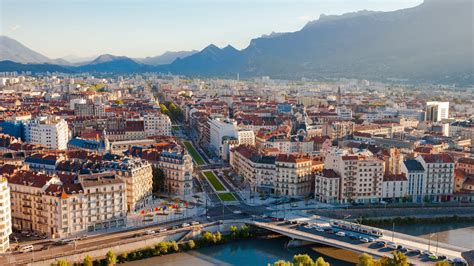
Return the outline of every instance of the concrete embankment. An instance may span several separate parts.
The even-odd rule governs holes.
[[[359,217],[376,218],[414,217],[433,217],[462,216],[466,216],[470,217],[474,216],[474,207],[456,207],[450,206],[449,208],[443,207],[410,208],[378,208],[356,209],[317,209],[310,211],[310,213],[322,216],[338,219],[342,219],[350,215],[354,219]]]

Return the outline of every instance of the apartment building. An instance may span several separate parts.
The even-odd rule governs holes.
[[[275,184],[276,168],[275,164],[276,156],[267,156],[259,154],[255,149],[249,146],[240,146],[232,149],[230,163],[235,172],[241,176],[247,183],[249,183],[253,192],[271,193],[275,193]]]
[[[6,253],[10,246],[9,237],[12,234],[11,217],[10,190],[6,176],[0,176],[0,253]]]
[[[24,131],[25,141],[32,144],[39,144],[47,147],[53,149],[63,150],[67,149],[67,145],[69,137],[69,131],[67,122],[65,120],[55,116],[51,116],[47,117],[38,117],[32,120],[25,124]]]
[[[158,165],[160,169],[164,172],[165,178],[165,190],[169,193],[185,198],[191,195],[193,186],[192,178],[193,168],[193,162],[191,157],[185,150],[179,151],[163,151],[160,155],[158,161]]]
[[[325,159],[325,165],[326,169],[332,169],[341,176],[339,201],[344,203],[353,202],[361,202],[365,203],[372,202],[378,202],[382,195],[382,185],[384,170],[384,162],[381,160],[373,156],[370,152],[366,151],[362,153],[352,154],[347,150],[334,149],[329,152]]]
[[[309,156],[288,154],[281,154],[277,156],[275,163],[276,169],[275,193],[287,196],[306,196],[311,193],[313,185],[312,164],[313,160]]]
[[[390,174],[383,175],[382,196],[382,200],[394,202],[401,201],[408,196],[408,181],[405,174]]]
[[[409,160],[405,160],[401,167],[401,172],[408,178],[408,183],[407,194],[411,197],[413,202],[419,203],[423,202],[426,191],[427,182],[426,177],[426,173],[425,169],[421,163],[416,160],[413,159]]]
[[[416,160],[420,162],[423,166],[426,171],[426,194],[429,198],[430,201],[440,202],[443,201],[449,201],[454,191],[454,184],[455,180],[454,175],[454,161],[450,155],[446,154],[424,154],[417,157]]]
[[[32,231],[53,238],[63,238],[81,235],[85,233],[111,228],[121,227],[125,226],[127,212],[125,182],[120,178],[112,173],[105,173],[79,176],[71,175],[48,175],[27,171],[19,171],[8,179],[11,190],[12,212],[12,226],[17,230]]]
[[[333,204],[338,202],[340,190],[340,184],[341,178],[334,170],[330,169],[325,169],[315,174],[315,190],[314,194],[317,201],[327,203]]]
[[[428,121],[435,122],[439,122],[444,119],[448,119],[449,117],[449,102],[430,101],[432,102],[426,102],[426,113],[425,120]]]
[[[171,122],[170,117],[166,115],[159,112],[149,112],[144,115],[143,114],[145,136],[171,136]]]

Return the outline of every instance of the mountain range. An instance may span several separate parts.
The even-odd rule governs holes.
[[[303,77],[314,78],[360,78],[384,80],[392,78],[466,85],[474,84],[473,43],[473,29],[472,18],[473,2],[469,0],[426,0],[416,7],[389,12],[362,11],[336,16],[321,16],[318,20],[309,22],[299,31],[287,33],[274,33],[251,40],[249,46],[239,51],[231,46],[220,48],[212,44],[198,52],[177,53],[165,60],[152,57],[137,59],[107,55],[100,56],[91,62],[80,66],[71,67],[63,66],[71,71],[88,72],[105,72],[120,73],[149,71],[207,77],[213,76],[232,77],[239,73],[241,77],[270,76],[274,78],[295,79]],[[39,61],[54,64],[51,60],[47,61],[36,53],[21,54],[13,52],[11,47],[5,57],[1,52],[0,60],[5,58],[19,63]],[[0,70],[4,68],[0,61]]]

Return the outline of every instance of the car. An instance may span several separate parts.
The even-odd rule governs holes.
[[[238,210],[233,211],[234,214],[242,214],[242,211]]]
[[[408,252],[408,249],[404,247],[401,248],[397,250],[400,251],[398,252],[404,253],[404,254]]]
[[[298,221],[294,220],[293,221],[292,219],[291,224],[298,224]]]
[[[22,245],[24,246],[19,246],[18,249],[19,252],[23,253],[32,252],[33,250],[33,246],[31,245]]]
[[[40,251],[44,251],[49,250],[49,245],[45,245],[41,247]]]
[[[415,255],[420,255],[421,253],[422,252],[418,249],[413,249],[415,250],[412,250],[408,253]]]
[[[155,231],[153,230],[146,230],[145,233],[146,235],[150,235],[155,234]]]
[[[437,257],[439,258],[437,259],[442,260],[447,260],[447,256],[443,255],[441,255]]]
[[[371,237],[367,237],[367,238],[369,242],[374,242],[375,239]]]
[[[360,237],[354,234],[348,234],[350,233],[346,234],[351,240],[359,240],[360,238]]]
[[[179,229],[179,226],[176,225],[171,228],[173,230]]]
[[[346,235],[345,232],[341,231],[337,232],[336,235],[340,237],[344,237]]]
[[[330,228],[327,228],[323,230],[325,231],[325,232],[329,234],[333,234],[336,232],[334,230]]]
[[[324,232],[324,229],[320,227],[315,227],[314,229],[318,232]]]
[[[401,245],[397,245],[397,250],[399,250],[403,248],[405,248]]]
[[[376,246],[381,247],[386,247],[387,245],[388,244],[384,241],[378,241],[374,244],[376,244]]]
[[[191,225],[187,223],[183,223],[181,226],[183,228],[188,227]]]
[[[165,232],[168,230],[166,228],[161,228],[158,230],[160,233]]]
[[[438,260],[438,256],[437,256],[433,254],[429,256],[428,255],[429,260],[434,261]]]
[[[292,221],[288,220],[286,220],[285,223],[286,224],[288,225],[292,223]]]
[[[308,226],[311,225],[307,222],[301,222],[300,224],[303,226]]]
[[[192,220],[191,225],[196,226],[194,225],[199,225],[199,222],[195,221],[193,221]]]
[[[425,250],[420,254],[424,256],[429,256],[434,255],[434,253],[428,250]]]
[[[369,242],[367,238],[363,237],[362,236],[359,240],[361,241],[359,242],[368,243]]]
[[[394,250],[397,249],[397,244],[393,242],[388,242],[387,244],[387,248],[394,249]]]

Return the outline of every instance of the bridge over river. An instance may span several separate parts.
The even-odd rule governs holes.
[[[444,255],[449,258],[462,258],[461,253],[467,251],[467,249],[417,237],[393,232],[381,229],[377,229],[384,234],[380,237],[374,237],[375,241],[371,243],[364,243],[356,239],[351,239],[346,236],[338,236],[333,233],[321,232],[300,225],[288,224],[282,221],[277,222],[251,221],[247,221],[248,224],[280,234],[284,235],[296,240],[300,240],[313,243],[318,243],[359,253],[366,253],[376,258],[387,256],[391,256],[392,248],[377,246],[375,242],[382,240],[386,242],[393,242],[410,250],[419,250],[422,252],[427,250],[438,256]],[[416,254],[406,253],[408,262],[415,265],[433,265],[437,261],[432,261],[426,256]],[[303,221],[318,225],[322,228],[327,228],[331,227],[329,218],[317,216],[317,218],[311,219],[305,217]],[[356,235],[364,236],[363,234],[337,228],[338,231],[342,231]]]

